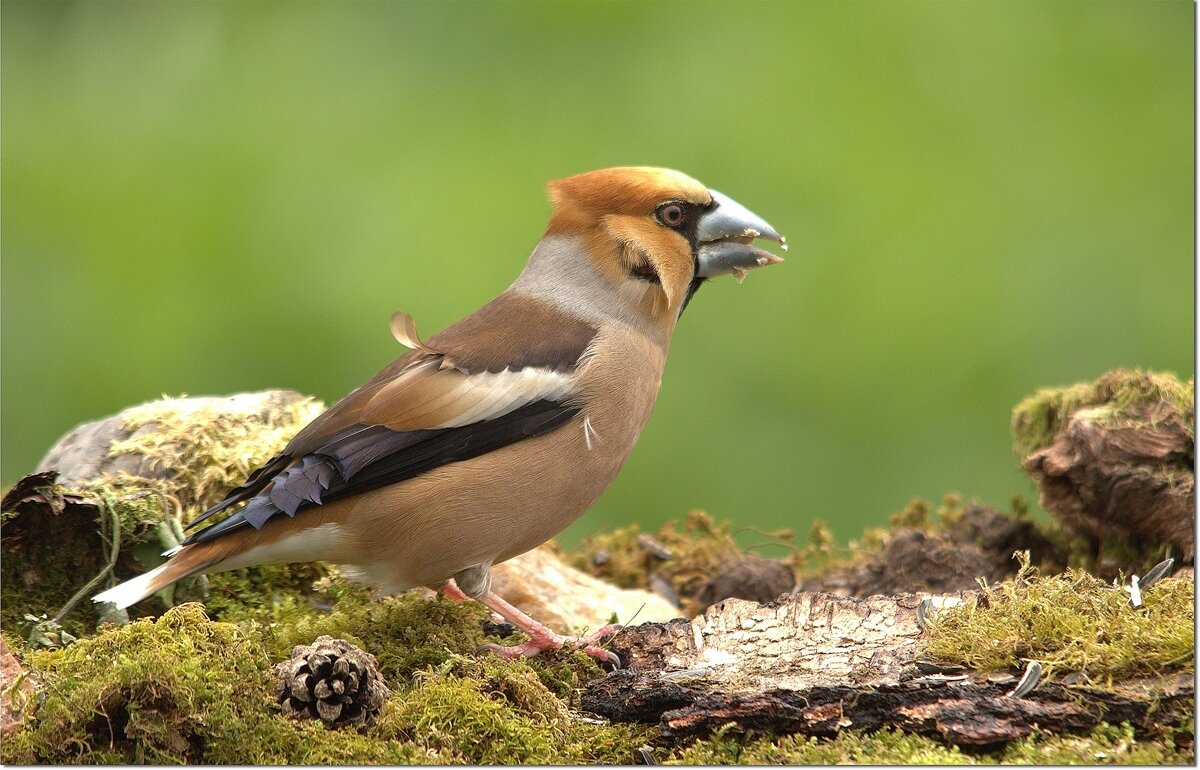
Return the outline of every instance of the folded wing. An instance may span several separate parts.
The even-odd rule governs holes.
[[[183,544],[206,542],[246,526],[260,528],[275,515],[294,516],[309,508],[402,481],[442,465],[470,459],[512,443],[557,429],[581,410],[571,393],[572,375],[596,331],[548,308],[523,309],[543,315],[537,329],[560,327],[558,351],[546,345],[546,335],[539,337],[540,355],[532,362],[517,330],[491,321],[503,316],[489,306],[404,355],[306,426],[281,452],[250,475],[246,482],[189,524],[189,529],[238,503],[248,501],[241,511],[192,535]],[[484,367],[470,369],[473,355],[481,346],[490,351]],[[492,303],[522,301],[503,294]]]

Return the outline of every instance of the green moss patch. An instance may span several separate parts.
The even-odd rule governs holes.
[[[1082,736],[1038,734],[1011,744],[998,758],[1003,764],[1058,765],[1097,764],[1112,765],[1162,765],[1191,766],[1195,764],[1193,728],[1164,731],[1159,737],[1138,739],[1132,726],[1126,723],[1119,725],[1101,725]]]
[[[918,765],[980,765],[1003,764],[1032,765],[1193,765],[1194,757],[1190,731],[1174,731],[1153,740],[1138,739],[1131,725],[1100,725],[1084,735],[1066,736],[1038,733],[1011,743],[1001,752],[967,753],[929,738],[886,729],[871,733],[845,732],[830,740],[792,736],[781,738],[760,738],[746,742],[720,735],[698,742],[666,758],[664,764],[706,765],[723,764],[758,765],[832,765],[839,764]]]
[[[1026,565],[1016,579],[985,589],[978,601],[940,611],[930,624],[927,655],[936,661],[966,665],[980,671],[1006,670],[1037,660],[1048,675],[1082,672],[1096,684],[1119,678],[1156,675],[1171,671],[1194,671],[1194,585],[1191,580],[1165,578],[1143,594],[1144,606],[1135,609],[1129,604],[1130,595],[1118,584],[1108,583],[1074,568],[1058,575],[1039,577]]]
[[[132,433],[127,439],[114,441],[109,449],[109,456],[134,455],[143,458],[153,477],[130,477],[131,482],[143,487],[156,488],[178,499],[184,508],[204,509],[220,501],[229,489],[241,483],[251,471],[274,456],[298,430],[322,412],[325,405],[311,397],[280,401],[250,420],[243,413],[230,410],[225,399],[191,399],[183,397],[164,399],[128,409],[121,413],[123,427]]]
[[[33,713],[32,726],[7,737],[3,744],[4,762],[51,764],[69,762],[172,764],[212,756],[236,757],[257,743],[268,727],[269,662],[260,646],[234,625],[209,623],[199,605],[191,604],[176,608],[157,621],[141,620],[78,642],[60,651],[31,653],[29,660],[46,680],[45,699]],[[265,759],[262,754],[243,753],[242,760],[251,763]]]
[[[350,641],[376,656],[380,671],[390,685],[408,680],[421,668],[440,665],[450,656],[471,654],[484,640],[481,623],[487,610],[475,602],[455,602],[441,598],[426,600],[415,592],[373,601],[367,592],[357,587],[330,582],[327,591],[333,610],[326,611],[297,607],[280,621],[261,628],[264,643],[273,658],[282,660],[289,655],[294,645],[308,643],[323,633]]]
[[[571,671],[578,689],[591,674],[586,656],[569,650],[531,661],[510,662],[488,656],[477,658],[455,652],[480,638],[477,610],[470,605],[411,596],[376,604],[349,602],[323,622],[309,621],[309,631],[210,621],[198,604],[180,605],[154,621],[143,619],[122,627],[109,626],[93,637],[55,651],[25,651],[26,661],[37,669],[45,685],[41,699],[28,703],[26,726],[4,739],[0,759],[9,764],[116,763],[303,764],[520,763],[631,763],[636,747],[653,738],[653,730],[644,726],[598,724],[581,718],[558,693]],[[273,663],[288,657],[292,640],[310,641],[322,625],[348,628],[359,645],[379,656],[384,677],[395,690],[376,723],[362,732],[324,729],[317,721],[298,722],[281,715],[274,697]]]
[[[448,762],[474,764],[632,764],[636,748],[651,739],[654,731],[646,726],[595,724],[571,713],[545,685],[526,661],[506,662],[491,658],[466,662],[453,672],[422,671],[404,698],[394,698],[375,732],[408,740]]]

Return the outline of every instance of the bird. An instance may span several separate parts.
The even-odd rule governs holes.
[[[546,183],[552,210],[547,228],[514,283],[480,309],[423,341],[412,318],[399,310],[391,316],[391,331],[409,350],[303,427],[282,450],[187,526],[194,531],[157,567],[92,597],[125,608],[188,576],[271,563],[325,561],[342,565],[344,575],[389,595],[424,585],[457,600],[477,600],[525,633],[529,642],[485,647],[512,660],[569,645],[619,666],[614,654],[600,646],[614,625],[582,637],[561,636],[491,591],[490,567],[546,543],[584,513],[612,482],[632,452],[656,401],[676,323],[703,282],[781,262],[782,257],[753,243],[762,238],[787,249],[785,237],[741,204],[676,170],[652,167],[617,167],[585,172]],[[198,526],[243,503],[241,508],[204,529]]]

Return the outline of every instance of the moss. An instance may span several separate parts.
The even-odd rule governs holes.
[[[1101,725],[1082,736],[1037,734],[1010,744],[999,756],[999,762],[1007,764],[1057,765],[1100,764],[1135,765],[1173,765],[1190,766],[1196,764],[1190,739],[1191,731],[1181,731],[1171,735],[1157,736],[1150,740],[1137,738],[1133,727],[1125,723],[1120,725]],[[1177,742],[1175,736],[1188,737],[1186,741]]]
[[[965,507],[959,494],[952,492],[948,492],[943,497],[942,505],[937,509],[938,521],[940,525],[943,529],[957,525],[962,521],[965,511]]]
[[[888,728],[871,733],[846,731],[831,739],[806,738],[802,736],[740,740],[722,734],[700,741],[665,758],[663,764],[820,765],[847,764],[907,765],[1017,764],[1024,765],[1193,765],[1194,755],[1186,733],[1180,733],[1184,740],[1179,743],[1169,737],[1154,740],[1138,739],[1131,725],[1101,725],[1082,735],[1063,736],[1037,732],[998,751],[967,753],[929,738],[905,733]]]
[[[939,612],[930,625],[927,653],[933,660],[963,664],[982,671],[1006,670],[1036,659],[1049,675],[1083,671],[1095,684],[1119,678],[1194,670],[1194,584],[1189,580],[1167,577],[1143,594],[1144,605],[1136,610],[1129,605],[1129,594],[1120,587],[1074,569],[1057,576],[1037,577],[1026,563],[1017,579],[998,584],[985,591],[986,602],[977,601]]]
[[[818,765],[849,764],[972,764],[975,760],[953,747],[948,747],[934,740],[889,729],[873,732],[847,731],[832,739],[809,738],[797,735],[774,738],[758,738],[741,744],[734,738],[719,734],[696,743],[672,756],[665,764]]]
[[[477,764],[519,763],[524,764],[548,764],[555,747],[565,736],[555,733],[556,723],[551,721],[552,729],[544,729],[546,721],[515,709],[500,698],[492,698],[481,682],[463,677],[433,674],[419,677],[404,699],[390,706],[377,732],[407,739],[456,763]]]
[[[296,722],[280,715],[273,696],[272,662],[288,657],[276,649],[300,634],[251,622],[239,625],[210,621],[196,603],[173,608],[157,621],[141,620],[122,627],[108,626],[102,633],[55,652],[31,652],[28,659],[46,681],[45,698],[23,730],[5,738],[0,758],[7,763],[208,763],[212,764],[597,763],[628,763],[635,748],[653,737],[645,726],[599,725],[583,721],[543,681],[542,660],[509,662],[493,657],[467,657],[449,650],[472,636],[464,627],[473,623],[478,640],[478,613],[468,605],[408,597],[369,607],[351,607],[329,622],[347,621],[360,640],[355,641],[388,662],[385,678],[397,687],[376,724],[362,733],[326,730],[315,722]],[[396,634],[402,623],[413,627],[407,638]],[[437,663],[415,668],[417,658]],[[397,651],[411,645],[406,657]]]
[[[220,501],[229,489],[241,483],[251,471],[274,456],[298,429],[320,414],[325,406],[315,399],[307,398],[278,403],[260,414],[258,420],[247,420],[244,413],[229,409],[225,400],[190,399],[182,397],[163,399],[126,410],[121,415],[124,428],[134,433],[128,439],[113,442],[109,451],[110,456],[129,454],[145,457],[151,470],[162,474],[162,479],[137,479],[139,484],[159,488],[180,500],[184,507],[204,509]]]
[[[266,705],[269,688],[269,663],[259,646],[233,625],[209,623],[199,605],[189,604],[174,609],[155,622],[145,620],[112,629],[56,652],[32,652],[28,658],[46,680],[46,698],[36,711],[33,726],[8,737],[3,745],[5,763],[56,763],[78,761],[105,763],[176,763],[210,753],[232,757],[266,726]],[[246,761],[253,762],[261,757],[243,755]]]
[[[808,543],[804,549],[797,554],[795,560],[801,573],[809,575],[820,572],[839,562],[840,556],[835,535],[823,519],[814,519],[810,527]]]
[[[287,622],[263,627],[264,644],[275,659],[284,659],[296,644],[304,644],[323,634],[344,638],[376,655],[380,670],[388,681],[400,683],[412,677],[417,670],[442,664],[450,655],[470,655],[483,641],[481,622],[487,612],[482,606],[472,602],[455,602],[440,598],[429,601],[414,593],[372,601],[366,591],[351,586],[339,585],[330,588],[333,604],[332,612],[299,612]]]
[[[270,564],[207,575],[208,584],[203,602],[211,617],[232,622],[254,620],[263,623],[281,623],[293,616],[320,614],[320,595],[313,590],[314,584],[334,573],[334,568],[322,562],[288,564]]]
[[[446,660],[473,661],[477,648],[486,641],[513,643],[498,637],[485,637],[481,623],[489,617],[486,608],[474,602],[456,602],[440,596],[429,600],[416,592],[373,600],[369,591],[330,579],[317,584],[323,588],[325,604],[314,606],[310,601],[297,606],[289,597],[275,606],[276,619],[259,627],[264,643],[273,659],[285,659],[294,645],[308,643],[322,633],[344,638],[375,654],[381,671],[389,682],[405,682],[424,669],[444,667]],[[592,658],[578,651],[566,649],[541,654],[528,663],[544,687],[573,708],[578,706],[578,692],[590,681],[605,674]]]
[[[888,520],[893,528],[904,528],[928,530],[932,524],[928,517],[930,507],[928,502],[921,498],[913,498],[901,512],[891,515]]]
[[[580,708],[580,694],[588,683],[605,675],[595,658],[577,651],[565,648],[556,651],[544,653],[530,660],[530,664],[541,682],[550,692],[573,708]]]
[[[463,668],[475,676],[427,671],[420,672],[404,698],[394,698],[374,734],[402,737],[452,762],[472,764],[528,764],[631,763],[636,747],[646,742],[653,731],[640,726],[591,724],[573,717],[543,684],[526,661],[508,662],[487,659],[471,662]]]
[[[1194,423],[1195,407],[1194,378],[1183,383],[1174,374],[1145,372],[1138,370],[1115,370],[1105,374],[1093,383],[1078,383],[1067,387],[1042,389],[1022,401],[1014,408],[1011,423],[1014,452],[1021,458],[1050,445],[1056,435],[1077,411],[1087,408],[1093,408],[1092,418],[1106,427],[1136,427],[1153,423],[1168,416],[1173,416],[1189,427]]]

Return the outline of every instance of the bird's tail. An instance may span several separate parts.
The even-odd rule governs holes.
[[[168,552],[170,557],[164,564],[93,596],[92,602],[111,602],[122,610],[161,590],[181,579],[207,570],[216,560],[207,549],[189,545]]]

